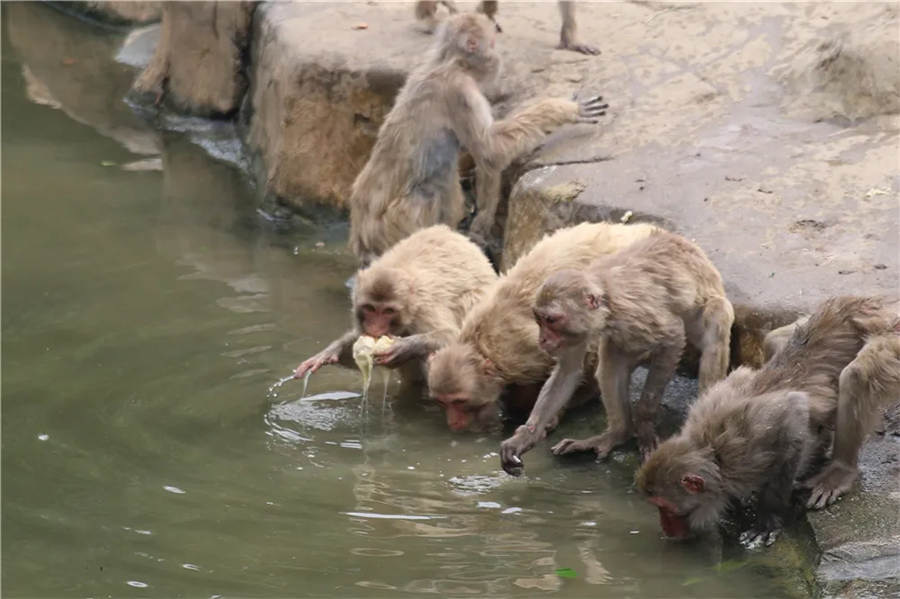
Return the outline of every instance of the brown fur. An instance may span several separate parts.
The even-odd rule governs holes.
[[[463,145],[475,160],[478,214],[471,227],[474,239],[485,240],[490,236],[500,195],[502,171],[518,156],[533,149],[553,130],[566,123],[596,123],[607,107],[598,96],[580,101],[560,98],[537,101],[501,121],[494,122],[483,88],[492,84],[499,72],[501,60],[494,47],[495,37],[490,21],[481,14],[457,14],[446,20],[427,57],[407,78],[381,128],[370,158],[354,182],[349,200],[351,225],[350,246],[365,265],[400,240],[421,228],[441,222],[455,228],[465,216],[464,198],[458,175],[458,154]]]
[[[314,372],[323,365],[338,363],[349,368],[356,368],[352,355],[352,347],[357,338],[366,331],[364,306],[368,304],[389,305],[395,310],[387,334],[400,337],[388,350],[375,356],[376,363],[388,367],[404,367],[400,374],[409,382],[423,382],[424,376],[421,366],[426,356],[457,337],[465,314],[478,302],[497,279],[497,275],[480,249],[464,236],[443,225],[436,225],[418,231],[397,244],[367,268],[359,271],[353,294],[353,327],[324,350],[300,365],[294,375],[300,379],[307,371]]]
[[[560,32],[560,42],[556,49],[565,49],[584,54],[595,55],[600,54],[600,50],[594,46],[582,43],[578,40],[577,31],[577,23],[575,17],[575,2],[559,0],[558,5],[562,19],[562,26]],[[436,15],[439,2],[432,1],[418,1],[415,8],[417,20],[425,23],[427,31],[432,31],[439,21]],[[502,28],[496,20],[499,4],[498,0],[483,0],[477,7],[477,12],[484,14],[494,23],[497,32],[502,32]],[[451,15],[458,11],[453,2],[440,2],[446,5]]]
[[[638,488],[652,497],[660,511],[661,523],[681,536],[715,530],[731,502],[745,500],[757,492],[757,526],[742,537],[745,542],[772,544],[780,531],[794,481],[806,471],[810,458],[826,449],[834,428],[835,441],[831,464],[806,484],[814,489],[808,507],[820,507],[832,501],[853,483],[859,446],[874,426],[874,417],[900,396],[900,342],[897,316],[888,312],[877,298],[840,297],[824,301],[810,316],[792,325],[794,333],[757,372],[742,366],[705,394],[691,408],[681,432],[663,443],[636,474]]]
[[[540,289],[533,309],[540,326],[540,343],[545,350],[560,357],[534,412],[552,411],[556,405],[564,405],[571,388],[571,378],[581,376],[580,367],[584,354],[591,348],[598,348],[600,366],[596,374],[607,416],[608,428],[603,434],[583,440],[564,439],[552,449],[558,455],[579,451],[595,450],[598,460],[605,458],[613,448],[626,442],[636,434],[642,455],[645,459],[657,446],[656,417],[660,401],[688,342],[701,351],[700,386],[701,393],[727,374],[731,328],[734,318],[732,306],[726,297],[720,274],[699,246],[680,236],[666,231],[658,231],[617,253],[602,257],[585,270],[562,270],[551,275]],[[629,388],[632,372],[642,363],[648,363],[647,379],[633,419],[631,412]]]
[[[485,299],[473,308],[463,322],[459,340],[437,352],[429,366],[429,391],[434,398],[453,396],[463,399],[466,405],[477,411],[491,407],[493,411],[504,387],[513,384],[525,386],[543,382],[553,368],[553,359],[538,347],[538,329],[531,312],[531,306],[538,288],[548,275],[559,267],[584,268],[598,256],[618,251],[634,242],[650,235],[656,228],[647,224],[628,225],[601,223],[583,223],[547,235],[501,277]]]

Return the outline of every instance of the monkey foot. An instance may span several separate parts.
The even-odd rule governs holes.
[[[553,455],[562,455],[593,450],[597,455],[596,461],[604,460],[613,449],[627,441],[622,435],[607,432],[597,437],[592,437],[584,440],[566,439],[563,440],[552,448]]]
[[[804,486],[813,490],[806,504],[808,509],[821,509],[833,503],[845,493],[851,489],[858,475],[857,469],[838,462],[831,462],[823,471],[806,482]]]
[[[602,52],[596,47],[591,45],[574,42],[568,42],[562,41],[557,47],[557,49],[564,50],[568,50],[587,55],[598,55]]]
[[[659,439],[655,432],[655,427],[651,422],[646,431],[642,430],[645,427],[638,425],[637,436],[638,446],[642,461],[642,462],[646,462],[659,445]]]
[[[741,534],[739,540],[744,547],[749,550],[772,546],[783,530],[779,529],[766,531],[754,530],[747,531]]]

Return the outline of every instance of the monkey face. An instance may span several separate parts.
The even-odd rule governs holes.
[[[398,336],[403,334],[402,313],[399,307],[390,302],[368,302],[360,305],[357,310],[357,317],[360,328],[366,335],[377,338],[386,335],[393,335]]]
[[[536,306],[533,310],[534,316],[540,330],[539,337],[539,347],[550,355],[556,357],[563,353],[569,347],[583,341],[586,334],[573,327],[567,312],[563,309],[557,308],[555,304],[547,307]]]
[[[659,496],[649,498],[649,502],[657,507],[659,511],[659,518],[661,527],[665,535],[670,538],[679,539],[683,539],[687,538],[692,534],[686,518],[679,514],[678,508],[671,502]]]
[[[490,360],[484,358],[469,346],[457,343],[443,348],[428,358],[428,384],[430,395],[445,411],[448,426],[455,431],[467,430],[471,428],[480,428],[495,421],[499,413],[498,402],[502,386]]]

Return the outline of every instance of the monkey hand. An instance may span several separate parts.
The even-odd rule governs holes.
[[[838,461],[832,461],[823,471],[806,482],[804,486],[813,490],[806,504],[808,509],[821,509],[833,503],[845,493],[851,489],[858,475],[858,469],[848,466]]]
[[[602,96],[592,96],[583,100],[578,100],[575,96],[572,100],[578,103],[578,116],[576,122],[581,123],[595,124],[599,123],[599,117],[604,116],[609,106],[604,100]]]
[[[782,531],[782,526],[780,521],[776,516],[771,516],[760,521],[754,529],[742,533],[739,538],[740,543],[748,550],[752,550],[771,546],[775,542]]]
[[[339,353],[327,347],[325,350],[301,363],[294,371],[294,378],[302,378],[308,373],[313,374],[324,365],[329,364],[334,364],[338,363],[339,357]]]
[[[375,364],[387,368],[395,368],[412,359],[419,357],[418,345],[412,337],[400,338],[391,337],[394,339],[394,343],[388,348],[373,354],[373,360]]]
[[[501,443],[501,449],[500,453],[501,461],[501,465],[504,471],[513,476],[521,476],[524,466],[520,456],[532,448],[536,442],[545,436],[543,433],[539,434],[535,429],[527,425],[522,425],[516,429],[515,434]]]

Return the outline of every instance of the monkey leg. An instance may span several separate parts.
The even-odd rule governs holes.
[[[884,409],[900,399],[900,337],[895,332],[870,339],[856,357],[841,373],[839,383],[839,392],[831,463],[819,474],[809,480],[805,485],[813,490],[806,506],[812,509],[820,509],[834,502],[852,487],[858,475],[857,463],[860,449],[867,436],[877,425]]]
[[[575,2],[569,1],[559,0],[558,5],[562,19],[562,24],[558,49],[565,49],[588,55],[599,55],[600,51],[597,47],[590,45],[581,43],[578,39],[577,34],[577,25],[575,17]]]
[[[734,320],[734,313],[733,306],[726,297],[715,297],[706,302],[702,312],[702,321],[701,356],[699,368],[699,394],[703,394],[712,386],[726,377],[729,363],[730,353],[731,330]]]
[[[634,431],[630,401],[630,380],[633,367],[627,357],[616,351],[610,351],[608,343],[604,343],[600,355],[598,374],[601,397],[607,416],[607,430],[600,435],[581,440],[565,438],[551,449],[555,455],[561,455],[592,450],[597,454],[597,461],[604,460],[614,448],[627,442],[632,436]]]
[[[683,326],[680,322],[671,326],[669,331],[659,348],[655,350],[648,367],[648,373],[643,390],[635,411],[635,425],[639,449],[642,461],[646,461],[657,446],[659,441],[656,431],[656,422],[659,405],[666,388],[674,376],[686,342]]]

